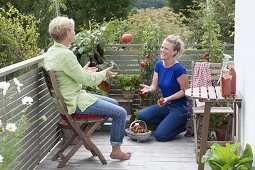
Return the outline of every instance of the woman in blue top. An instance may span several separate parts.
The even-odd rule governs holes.
[[[163,104],[155,104],[141,110],[138,115],[138,119],[142,120],[148,123],[158,124],[155,134],[155,136],[158,141],[167,141],[173,139],[177,135],[182,132],[186,131],[186,123],[187,119],[186,102],[185,91],[188,87],[188,80],[186,70],[183,65],[176,60],[176,56],[182,52],[183,48],[183,43],[178,36],[170,35],[163,41],[160,51],[160,60],[156,64],[154,69],[154,73],[152,83],[150,86],[142,84],[142,93],[152,93],[156,92],[158,88],[161,90],[164,99]]]

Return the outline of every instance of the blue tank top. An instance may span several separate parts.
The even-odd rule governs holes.
[[[187,72],[183,65],[179,63],[176,63],[172,66],[168,68],[164,67],[163,62],[163,60],[159,60],[156,64],[154,70],[154,71],[158,73],[158,86],[161,91],[164,98],[172,95],[181,90],[180,87],[179,82],[178,84],[177,78],[184,74],[187,74]],[[171,101],[171,103],[181,105],[186,105],[186,96],[182,97],[182,98]]]

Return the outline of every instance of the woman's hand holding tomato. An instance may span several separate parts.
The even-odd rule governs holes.
[[[162,97],[159,99],[158,99],[157,103],[160,107],[164,106],[166,102],[164,98]]]

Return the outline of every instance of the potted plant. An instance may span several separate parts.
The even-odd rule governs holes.
[[[89,60],[90,62],[90,66],[94,66],[98,67],[99,71],[103,70],[108,67],[112,65],[116,65],[117,64],[110,60],[104,55],[104,50],[105,46],[109,39],[111,35],[109,31],[108,25],[104,26],[100,26],[98,23],[92,22],[94,23],[90,23],[90,29],[88,30],[83,30],[76,35],[74,39],[74,41],[69,48],[76,55],[79,62],[83,67]],[[102,89],[108,94],[109,92],[109,79],[105,80],[98,86]]]
[[[202,163],[204,163],[212,168],[212,170],[253,170],[255,169],[252,165],[253,161],[253,155],[251,146],[247,143],[246,146],[243,152],[240,156],[238,154],[240,146],[240,143],[230,144],[227,143],[226,146],[222,146],[216,143],[214,143],[207,152],[202,158]]]
[[[211,114],[210,119],[210,131],[212,132],[208,134],[213,134],[216,135],[216,139],[215,140],[212,136],[211,140],[223,141],[228,140],[228,139],[230,132],[231,129],[229,128],[230,126],[231,121],[231,116],[227,114]],[[209,141],[210,139],[210,135],[209,136]]]
[[[134,97],[135,91],[135,87],[139,85],[140,81],[140,76],[138,75],[131,75],[121,74],[116,77],[116,82],[114,83],[118,86],[121,86],[123,90],[122,89],[123,95],[123,97],[127,99],[130,99]]]

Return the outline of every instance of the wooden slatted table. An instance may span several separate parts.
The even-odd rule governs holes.
[[[233,135],[236,142],[240,140],[239,133],[240,135],[239,128],[240,121],[239,117],[242,99],[239,93],[236,94],[226,98],[222,97],[220,87],[218,86],[212,86],[210,87],[200,87],[187,89],[184,94],[191,99],[197,99],[201,102],[205,102],[204,113],[202,124],[201,141],[199,156],[199,164],[198,168],[199,170],[203,170],[204,169],[204,165],[201,161],[202,156],[206,153],[207,148],[208,132],[210,116],[210,112],[212,104],[215,103],[233,103],[234,109],[234,131]]]

